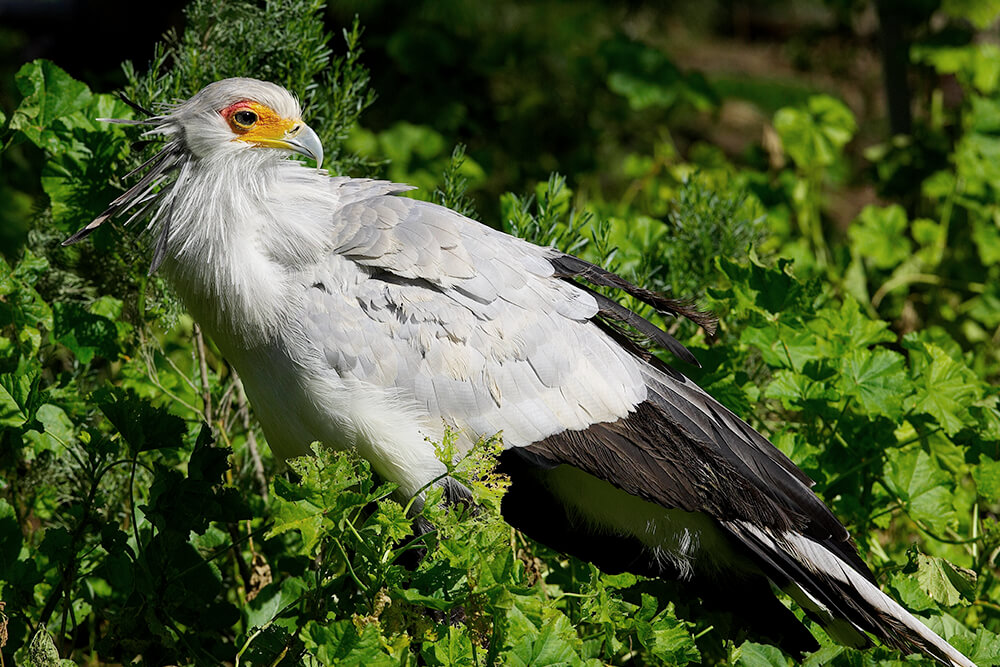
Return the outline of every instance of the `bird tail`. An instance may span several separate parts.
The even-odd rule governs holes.
[[[800,604],[809,616],[821,624],[834,639],[849,646],[862,648],[870,644],[866,633],[870,633],[884,643],[907,653],[920,652],[950,667],[976,667],[974,663],[879,589],[868,572],[861,572],[818,541],[797,533],[787,532],[779,536],[746,522],[739,521],[724,524],[725,528],[754,553],[770,578]]]

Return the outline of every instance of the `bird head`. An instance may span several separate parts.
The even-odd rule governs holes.
[[[189,99],[170,108],[167,113],[160,115],[149,112],[126,100],[131,106],[151,116],[143,120],[103,119],[115,123],[150,126],[145,135],[164,135],[170,139],[160,152],[131,173],[126,178],[145,172],[135,184],[110,203],[104,212],[63,242],[67,245],[80,241],[109,219],[131,210],[137,210],[128,221],[145,216],[150,211],[156,211],[150,223],[151,227],[173,195],[174,174],[183,173],[183,166],[193,160],[231,156],[240,152],[271,150],[290,151],[314,159],[319,169],[323,160],[323,147],[317,134],[302,121],[298,101],[290,92],[275,84],[249,78],[231,78],[209,84]],[[164,224],[153,260],[152,273],[163,259],[163,244],[167,234]]]
[[[211,83],[188,100],[174,107],[168,115],[162,117],[160,132],[167,134],[179,134],[186,147],[195,157],[206,157],[225,152],[267,148],[291,151],[314,159],[320,168],[323,158],[323,149],[317,134],[301,120],[299,104],[293,95],[283,88],[271,83],[248,78],[231,78]]]

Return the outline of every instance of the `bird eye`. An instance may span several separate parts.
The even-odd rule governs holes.
[[[255,112],[247,110],[242,110],[235,113],[232,117],[233,121],[239,126],[244,128],[248,128],[254,125],[258,120],[258,116]]]

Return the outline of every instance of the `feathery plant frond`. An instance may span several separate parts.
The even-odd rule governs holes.
[[[156,47],[148,71],[140,72],[130,61],[123,65],[128,82],[127,92],[138,103],[149,108],[187,98],[209,83],[226,77],[247,76],[272,81],[299,95],[304,114],[323,140],[327,156],[326,166],[332,174],[368,175],[373,165],[343,148],[349,129],[376,97],[369,85],[369,74],[360,61],[362,29],[357,19],[343,31],[344,52],[336,56],[331,46],[331,35],[325,30],[323,19],[325,3],[320,0],[270,0],[262,5],[254,3],[219,3],[208,0],[195,0],[185,9],[186,27],[181,36],[171,30]]]
[[[662,253],[651,270],[651,275],[659,288],[685,298],[701,298],[707,287],[717,282],[716,257],[742,261],[748,248],[758,246],[765,237],[764,214],[758,203],[744,190],[729,185],[719,189],[715,183],[708,183],[697,174],[684,180],[673,206],[665,221],[669,229]]]
[[[439,204],[455,211],[462,215],[478,220],[480,219],[475,208],[473,201],[468,195],[469,178],[462,173],[462,168],[466,161],[466,148],[464,144],[457,144],[454,148],[449,162],[442,175],[442,185],[434,191],[434,201]]]

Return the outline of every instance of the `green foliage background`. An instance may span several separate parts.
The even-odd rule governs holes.
[[[361,25],[340,5],[342,34],[326,34],[323,3],[312,0],[225,4],[196,0],[186,10],[186,28],[159,43],[148,66],[125,63],[126,94],[145,107],[188,96],[217,77],[250,74],[282,83],[298,94],[326,147],[331,171],[415,182],[427,196],[538,242],[556,244],[653,288],[696,299],[722,318],[717,335],[665,321],[702,359],[697,381],[763,432],[817,481],[816,490],[850,528],[885,589],[982,666],[1000,664],[997,556],[1000,550],[1000,427],[996,383],[1000,370],[1000,52],[989,40],[1000,6],[988,0],[910,3],[912,46],[905,54],[920,102],[909,132],[878,141],[838,96],[796,84],[714,77],[675,64],[643,13],[597,4],[432,3],[418,6],[380,52],[423,89],[378,90],[368,78]],[[35,60],[19,69],[17,106],[0,112],[4,241],[0,275],[0,650],[5,665],[87,664],[396,665],[792,664],[793,657],[744,636],[728,617],[707,615],[696,601],[674,597],[669,583],[606,574],[526,539],[501,522],[498,509],[505,482],[490,472],[499,444],[486,441],[451,471],[474,489],[483,512],[443,511],[432,489],[422,509],[401,506],[358,458],[321,449],[283,472],[263,447],[237,376],[154,276],[147,277],[145,239],[117,222],[70,249],[58,245],[124,188],[120,177],[142,160],[135,131],[95,119],[130,117],[133,111],[112,95],[94,92],[51,62]],[[763,139],[737,155],[694,136],[724,116],[736,99],[765,115]],[[823,647],[806,664],[898,664],[902,657],[881,648],[862,653],[839,647],[813,628]],[[426,73],[470,77],[465,97],[440,98]],[[879,194],[846,222],[836,203],[857,186]],[[829,1],[824,6],[846,23],[872,9],[863,2]],[[436,528],[415,544],[410,512]],[[377,92],[391,101],[366,116]],[[504,142],[491,142],[494,126],[504,128]]]

